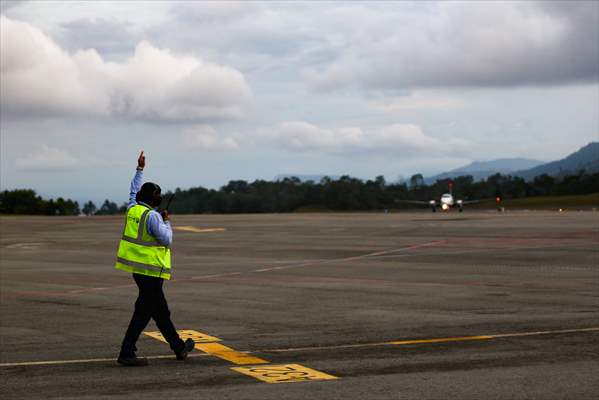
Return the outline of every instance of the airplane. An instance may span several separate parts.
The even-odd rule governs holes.
[[[449,184],[449,192],[442,195],[439,202],[435,200],[425,201],[419,201],[399,200],[399,202],[414,204],[427,205],[431,206],[431,212],[436,212],[438,207],[440,207],[442,211],[449,211],[453,207],[458,207],[459,212],[463,212],[463,206],[467,204],[479,203],[479,200],[470,200],[466,201],[461,199],[456,199],[453,195],[453,184],[451,181]]]

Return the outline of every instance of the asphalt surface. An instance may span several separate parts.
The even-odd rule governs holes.
[[[594,399],[599,397],[599,212],[473,212],[458,213],[322,214],[289,215],[175,216],[173,225],[180,228],[173,237],[174,281],[164,284],[176,328],[193,330],[217,337],[228,348],[265,360],[264,367],[297,364],[338,378],[270,384],[231,369],[242,365],[198,351],[185,362],[173,360],[167,345],[146,335],[138,341],[139,355],[150,356],[150,367],[122,368],[114,362],[137,295],[131,276],[112,268],[122,228],[122,217],[0,217],[0,398],[5,399],[123,399],[128,398],[199,399]],[[464,338],[430,343],[428,339]],[[507,335],[496,337],[470,338],[482,335]],[[158,330],[152,321],[146,330]],[[398,344],[388,343],[409,340],[417,342]],[[300,373],[278,376],[304,376]]]

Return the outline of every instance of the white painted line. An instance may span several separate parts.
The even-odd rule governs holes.
[[[332,259],[318,260],[301,263],[275,267],[259,269],[247,272],[263,272],[275,270],[284,270],[302,267],[344,262],[354,261],[378,256],[412,250],[414,249],[431,246],[445,242],[444,240],[440,241],[435,241],[418,244],[400,248],[369,253],[361,255],[342,258]]]
[[[422,243],[400,248],[375,252],[356,256],[333,259],[316,260],[280,266],[270,267],[240,272],[234,272],[208,275],[191,277],[191,278],[174,279],[169,282],[173,283],[186,282],[190,281],[231,276],[241,275],[248,273],[258,273],[276,270],[284,270],[302,267],[312,266],[342,262],[347,262],[359,260],[372,257],[406,251],[424,247],[433,246],[440,243],[444,243],[445,240]],[[58,296],[65,295],[82,294],[99,291],[130,287],[134,287],[134,284],[118,285],[106,287],[93,287],[89,288],[73,289],[61,292],[31,291],[11,293],[14,295],[21,296]]]
[[[75,360],[63,360],[41,361],[24,362],[8,363],[0,363],[0,367],[7,367],[30,366],[57,365],[81,364],[86,363],[116,362],[116,358],[115,357],[111,358],[81,359]],[[144,358],[151,359],[175,359],[175,355],[171,354],[171,355],[147,356]],[[203,357],[208,356],[208,354],[200,353],[190,354],[189,353],[188,357]]]
[[[228,272],[230,273],[225,273],[208,275],[204,275],[196,276],[190,278],[175,280],[177,279],[170,281],[173,282],[184,281],[188,281],[206,279],[224,277],[238,275],[239,275],[243,272]]]

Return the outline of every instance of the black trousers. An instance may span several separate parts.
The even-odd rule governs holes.
[[[178,334],[173,324],[170,319],[170,313],[167,302],[162,289],[164,280],[161,278],[153,277],[137,274],[132,275],[139,289],[139,294],[135,304],[135,309],[131,320],[122,343],[120,357],[130,357],[134,356],[137,349],[135,345],[139,337],[149,322],[150,318],[154,319],[158,328],[174,352],[180,352],[184,347],[184,343]]]

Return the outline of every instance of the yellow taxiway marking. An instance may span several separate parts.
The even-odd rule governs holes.
[[[240,373],[251,376],[262,381],[269,383],[285,383],[318,380],[333,380],[338,378],[334,376],[309,368],[296,364],[288,364],[284,365],[275,365],[240,367],[232,367],[231,369]]]
[[[270,363],[267,361],[259,358],[245,352],[240,352],[216,342],[222,340],[204,333],[193,330],[177,330],[182,340],[189,338],[193,339],[196,342],[195,349],[199,350],[209,355],[215,356],[233,363],[239,365],[263,364]],[[166,341],[160,332],[144,332],[144,334],[165,343]]]
[[[183,341],[189,338],[193,339],[197,343],[208,343],[221,341],[221,339],[211,336],[207,334],[192,330],[178,330],[179,335]],[[164,342],[167,343],[166,339],[162,335],[159,331],[155,331],[153,332],[144,332],[144,334],[151,337]]]
[[[218,343],[197,343],[195,348],[206,353],[231,362],[238,365],[265,364],[270,362],[243,352],[239,352],[233,349]]]
[[[296,382],[312,380],[329,380],[338,378],[328,374],[296,364],[280,365],[263,365],[271,362],[252,355],[247,352],[240,352],[217,342],[221,340],[214,337],[203,333],[191,330],[180,330],[178,332],[182,339],[191,338],[196,340],[195,349],[199,350],[208,355],[217,357],[238,365],[247,365],[247,367],[238,367],[230,368],[233,370],[268,383],[277,383]],[[143,332],[147,335],[161,341],[165,341],[164,337],[158,332]]]
[[[224,228],[199,228],[191,226],[176,226],[172,228],[176,230],[185,231],[199,233],[218,232],[222,232],[227,230]]]

